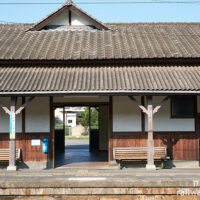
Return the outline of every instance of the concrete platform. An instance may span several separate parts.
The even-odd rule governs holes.
[[[14,172],[0,171],[0,198],[20,197],[24,199],[28,197],[40,197],[40,196],[54,199],[70,197],[72,199],[75,197],[81,199],[87,198],[100,199],[104,198],[107,199],[123,199],[130,199],[133,194],[135,199],[151,199],[152,196],[157,198],[155,199],[199,199],[200,195],[200,169],[154,170],[137,169],[131,170],[132,169],[120,170],[92,170],[59,169],[55,170],[44,170],[34,171],[26,170]]]

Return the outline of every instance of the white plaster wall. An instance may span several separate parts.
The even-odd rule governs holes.
[[[50,132],[50,115],[49,102],[49,98],[47,97],[37,97],[27,106],[26,111],[26,132]]]
[[[99,106],[99,149],[102,150],[108,150],[108,140],[109,124],[109,107],[104,105],[100,105],[102,106]]]
[[[48,25],[69,25],[69,20],[68,11],[67,11],[65,12],[64,12],[51,21]],[[81,17],[76,14],[72,12],[71,17],[71,24],[76,26],[83,25],[94,25],[86,19],[82,17]]]
[[[51,21],[48,25],[69,25],[68,12],[67,10],[66,12],[64,12]]]
[[[113,97],[113,131],[116,132],[122,132],[137,131],[141,131],[141,111],[135,103],[127,97],[123,97],[115,96],[117,97]],[[140,102],[141,101],[140,97],[135,98]]]
[[[8,113],[7,115],[1,107],[0,109],[0,133],[8,133],[10,132],[9,127],[9,121],[10,119]],[[20,114],[16,116],[16,132],[22,132],[22,115]],[[10,98],[2,97],[1,96],[0,101],[10,109]],[[16,107],[19,108],[19,105],[20,107],[22,101],[21,98],[18,98],[17,105]]]
[[[56,103],[77,103],[81,102],[79,103],[95,102],[109,102],[109,97],[105,97],[101,96],[100,97],[96,96],[97,97],[93,96],[95,97],[84,96],[76,97],[68,96],[64,96],[66,97],[53,97],[53,102]]]
[[[198,96],[197,99],[197,111],[200,115],[200,96]]]
[[[75,26],[82,25],[94,25],[86,19],[77,15],[76,14],[72,12],[72,17],[71,15],[72,19],[72,25],[77,25]]]
[[[154,131],[194,131],[195,129],[195,120],[190,118],[185,118],[179,119],[175,118],[171,118],[170,101],[169,99],[166,104],[154,115]],[[153,97],[153,103],[154,107],[160,103],[162,101],[164,97]],[[147,132],[147,119],[145,116],[145,129]]]

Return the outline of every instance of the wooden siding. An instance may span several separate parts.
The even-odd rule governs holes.
[[[50,134],[48,133],[28,133],[24,134],[20,133],[17,133],[16,136],[16,148],[21,148],[22,150],[22,157],[23,161],[47,161],[52,160],[51,155],[50,153],[46,154],[42,152],[42,139],[47,138],[49,139]],[[9,133],[1,133],[0,136],[0,148],[9,148]],[[40,139],[41,141],[41,145],[39,146],[31,146],[31,140],[34,139]],[[51,144],[49,144],[49,146],[50,148]]]
[[[154,132],[154,146],[159,147],[167,147],[168,155],[174,160],[199,160],[199,137],[197,133],[193,132]],[[147,133],[135,132],[114,132],[113,135],[113,147],[142,147],[146,146],[147,137]],[[110,155],[112,155],[112,149],[110,149]]]

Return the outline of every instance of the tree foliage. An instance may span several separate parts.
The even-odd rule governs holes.
[[[89,107],[85,107],[85,109],[84,107],[85,111],[80,113],[80,115],[77,120],[78,123],[84,126],[89,128]],[[90,108],[91,110],[91,127],[98,127],[98,108],[96,107],[92,107]]]

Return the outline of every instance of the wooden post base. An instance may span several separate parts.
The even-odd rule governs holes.
[[[146,169],[155,170],[156,170],[156,166],[154,164],[152,165],[148,165],[147,163],[146,168]]]
[[[15,166],[8,166],[7,169],[7,171],[16,171],[17,169],[17,167]]]

